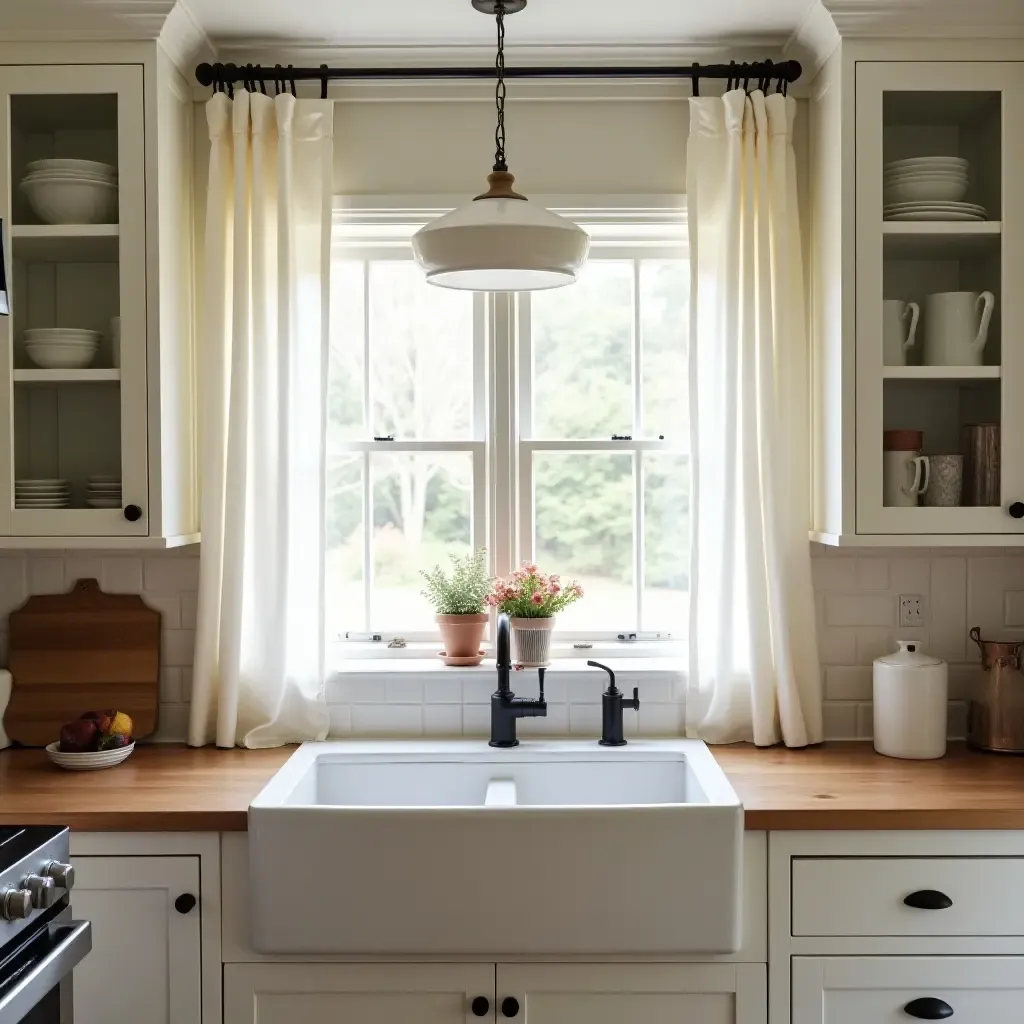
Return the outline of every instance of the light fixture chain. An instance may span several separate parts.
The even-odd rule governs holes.
[[[497,27],[496,83],[495,98],[497,117],[495,136],[496,151],[493,171],[498,172],[508,171],[505,155],[505,134],[504,111],[506,92],[505,79],[504,40],[505,36],[504,21],[505,10],[502,0],[498,0],[495,6],[495,15]]]

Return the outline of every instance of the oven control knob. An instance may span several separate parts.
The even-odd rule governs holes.
[[[42,873],[43,875],[53,880],[58,887],[68,890],[73,889],[75,878],[75,868],[70,864],[64,863],[57,861],[51,861],[44,866]]]
[[[33,906],[38,909],[45,909],[52,905],[56,892],[56,885],[53,878],[34,874],[30,874],[22,881],[22,888],[29,891],[31,895]]]
[[[32,893],[26,889],[9,889],[0,894],[0,916],[9,921],[26,919],[33,913]]]

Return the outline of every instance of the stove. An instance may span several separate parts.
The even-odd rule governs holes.
[[[74,867],[69,861],[69,829],[55,826],[28,826],[20,827],[0,827],[0,1024],[69,1024],[73,1019],[71,971],[91,949],[90,923],[72,921],[69,894],[74,884]]]

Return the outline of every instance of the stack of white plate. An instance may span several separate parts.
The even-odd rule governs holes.
[[[108,475],[93,475],[88,477],[85,499],[86,506],[98,509],[116,509],[121,507],[122,494],[121,481],[119,477]]]
[[[963,202],[969,186],[969,162],[964,158],[936,156],[906,159],[888,162],[884,169],[883,191],[884,201],[883,216],[889,220],[986,220],[986,210],[979,205]]]
[[[38,366],[49,369],[79,369],[87,366],[95,359],[102,337],[100,332],[82,329],[64,328],[37,328],[24,331],[25,350],[32,361]]]
[[[66,508],[70,506],[70,492],[67,480],[56,478],[21,478],[15,480],[15,508],[20,509],[49,509]]]
[[[37,215],[47,224],[90,224],[111,222],[116,214],[118,189],[116,167],[95,161],[71,159],[44,159],[28,163],[26,176],[21,180],[21,187]]]

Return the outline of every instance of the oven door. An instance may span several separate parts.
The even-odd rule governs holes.
[[[30,938],[0,966],[0,1023],[5,1024],[71,1024],[73,1017],[72,988],[71,982],[73,969],[92,948],[91,923],[70,920],[69,908]]]

